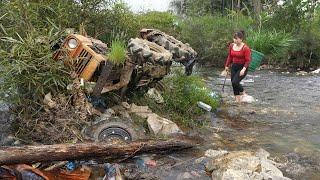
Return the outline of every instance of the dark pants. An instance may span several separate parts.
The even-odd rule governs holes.
[[[246,76],[248,69],[246,69],[245,74],[242,76],[240,76],[240,72],[242,69],[244,65],[245,64],[232,64],[231,71],[231,80],[234,93],[234,95],[240,95],[244,90],[241,84],[240,83],[241,80]]]

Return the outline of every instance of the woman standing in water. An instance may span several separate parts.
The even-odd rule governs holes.
[[[235,33],[234,32],[233,39],[234,43],[230,43],[228,57],[225,64],[225,70],[228,72],[230,68],[229,68],[231,64],[231,80],[236,102],[240,104],[240,97],[245,94],[245,92],[240,82],[246,75],[248,71],[248,67],[250,63],[251,59],[251,51],[249,47],[243,41],[245,38],[245,32],[243,31],[239,31]]]

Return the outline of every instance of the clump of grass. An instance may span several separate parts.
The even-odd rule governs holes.
[[[192,127],[204,125],[206,123],[203,121],[196,121],[202,115],[206,112],[197,106],[197,102],[201,101],[212,106],[215,110],[219,105],[219,101],[218,97],[212,97],[212,92],[206,85],[199,76],[193,75],[189,76],[185,76],[183,72],[179,70],[174,72],[163,80],[167,87],[163,93],[164,100],[164,104],[158,104],[154,101],[136,93],[134,98],[132,98],[134,102],[140,105],[148,105],[154,112],[171,120],[177,123],[183,127]]]
[[[212,97],[211,95],[212,91],[211,91],[200,77],[196,75],[187,76],[183,75],[183,71],[177,71],[171,76],[164,79],[169,88],[168,90],[164,92],[163,97],[164,95],[166,109],[174,111],[180,115],[188,118],[186,119],[192,119],[201,115],[205,112],[197,106],[197,103],[200,101],[210,105],[214,109],[218,107],[219,101],[217,97]]]
[[[113,40],[111,46],[111,50],[109,54],[107,55],[109,60],[113,63],[117,65],[119,64],[123,64],[125,62],[126,58],[126,49],[125,42],[122,40]]]

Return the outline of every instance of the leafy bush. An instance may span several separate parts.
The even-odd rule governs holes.
[[[272,33],[264,38],[273,38],[274,42],[278,44],[283,44],[287,43],[285,39],[295,39],[296,41],[291,43],[290,49],[288,52],[288,48],[280,48],[285,50],[279,54],[287,54],[287,57],[278,59],[277,60],[278,56],[272,57],[273,59],[271,62],[279,64],[284,64],[293,68],[297,67],[304,68],[313,67],[317,67],[320,63],[320,43],[319,45],[320,37],[319,19],[320,11],[319,2],[308,0],[305,1],[301,0],[293,0],[291,1],[284,1],[284,4],[281,6],[270,6],[271,8],[267,11],[263,12],[262,28],[265,32],[270,31],[277,31],[276,38],[274,38]],[[275,40],[280,36],[280,40]]]
[[[230,17],[216,15],[218,16],[214,16],[192,17],[187,19],[180,22],[179,28],[181,31],[181,37],[184,41],[189,43],[199,54],[200,59],[200,63],[205,64],[209,64],[217,66],[223,66],[227,56],[228,49],[228,45],[232,40],[232,34],[236,31],[240,29],[247,30],[252,23],[252,19],[248,17],[242,16],[237,17],[229,16]],[[238,23],[234,22],[238,21]]]
[[[28,33],[24,38],[20,37],[18,33],[16,38],[8,37],[2,37],[1,42],[7,45],[7,48],[0,51],[0,72],[1,82],[0,91],[1,97],[5,103],[6,102],[19,105],[23,105],[24,108],[28,108],[32,112],[36,112],[38,109],[42,101],[45,94],[50,92],[55,93],[60,93],[66,90],[66,87],[69,82],[69,76],[68,71],[61,62],[57,62],[52,59],[53,52],[51,50],[51,42],[55,42],[60,36],[59,32],[54,33],[51,31],[46,34],[33,31]]]
[[[174,35],[178,34],[177,33],[175,29],[175,25],[176,19],[177,17],[167,12],[159,12],[151,11],[149,12],[138,14],[134,16],[134,20],[137,24],[136,25],[136,33],[141,29],[143,28],[158,29],[167,33],[174,36]],[[133,35],[136,36],[136,34]]]
[[[289,33],[282,32],[278,32],[274,30],[275,31],[260,31],[262,32],[255,31],[250,31],[247,40],[247,42],[251,49],[253,49],[263,53],[269,61],[269,63],[278,64],[283,64],[287,63],[288,58],[288,54],[290,50],[293,46],[296,41]]]

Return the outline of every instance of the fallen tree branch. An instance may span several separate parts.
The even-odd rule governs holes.
[[[112,158],[117,159],[130,156],[133,154],[164,152],[180,150],[194,147],[196,143],[190,139],[179,139],[171,139],[164,141],[157,141],[153,140],[140,142],[133,142],[129,144],[108,144],[103,142],[95,143],[64,144],[47,145],[31,146],[9,147],[0,147],[0,165],[5,165],[25,163],[47,162],[54,161],[79,160],[85,160],[101,158]]]

